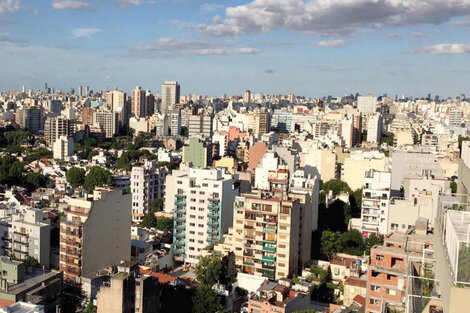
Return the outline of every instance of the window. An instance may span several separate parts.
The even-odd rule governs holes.
[[[396,291],[395,289],[387,288],[386,287],[386,292],[387,294],[395,296],[396,295]]]
[[[198,227],[203,228],[205,226],[202,224],[198,224]]]
[[[190,226],[195,226],[195,223],[190,223]]]
[[[190,215],[190,218],[196,218],[196,215]]]
[[[200,220],[203,220],[204,218],[204,216],[198,216],[199,221]]]
[[[340,271],[339,268],[335,268],[334,271],[334,275],[339,275]]]
[[[375,285],[371,285],[371,291],[375,291],[376,292],[380,291],[380,286]]]
[[[203,244],[204,243],[203,240],[198,240],[198,241],[199,244]]]
[[[204,187],[208,187],[208,184],[207,183],[203,183],[202,186]]]
[[[195,234],[195,231],[190,231],[189,233],[193,235]]]
[[[200,191],[199,194],[201,195],[205,195],[205,192],[204,191]]]
[[[182,181],[176,181],[178,182],[176,183],[181,185],[182,183]]]

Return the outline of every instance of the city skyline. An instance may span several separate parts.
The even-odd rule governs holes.
[[[53,87],[67,91],[71,87],[91,85],[94,90],[119,88],[127,92],[139,85],[153,92],[160,92],[161,84],[167,80],[177,80],[182,86],[182,94],[197,93],[206,95],[241,94],[246,89],[267,94],[292,93],[309,97],[329,95],[337,96],[357,92],[364,94],[399,96],[403,94],[419,97],[432,93],[447,97],[467,93],[466,75],[470,72],[468,61],[470,49],[468,30],[470,23],[470,0],[437,1],[344,1],[259,0],[253,1],[225,1],[223,5],[215,1],[182,0],[174,1],[147,1],[137,0],[91,1],[59,0],[38,2],[22,0],[2,0],[0,4],[0,57],[4,60],[0,74],[0,89],[42,89],[46,81]]]

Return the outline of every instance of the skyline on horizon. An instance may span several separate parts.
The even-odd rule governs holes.
[[[247,89],[267,94],[293,94],[307,97],[338,96],[353,93],[396,96],[407,95],[420,98],[430,93],[446,98],[469,93],[467,76],[470,72],[469,54],[470,50],[470,0],[437,1],[433,0],[418,0],[411,3],[404,0],[318,0],[314,1],[284,0],[224,1],[224,6],[217,1],[177,0],[170,1],[118,0],[83,1],[73,0],[34,1],[30,0],[0,0],[0,57],[3,61],[0,73],[0,89],[43,89],[45,81],[52,87],[66,91],[73,87],[90,85],[94,90],[119,88],[127,93],[138,85],[153,92],[160,92],[161,84],[167,80],[176,80],[182,85],[182,94],[196,93],[204,95],[241,94]]]

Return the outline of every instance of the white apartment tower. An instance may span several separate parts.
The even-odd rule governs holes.
[[[61,136],[54,142],[53,147],[53,158],[56,160],[66,160],[71,156],[74,154],[74,142],[72,137],[62,136]]]
[[[376,112],[377,98],[371,95],[367,95],[369,96],[359,96],[357,100],[357,108],[359,112],[363,114],[368,113],[372,113]]]
[[[50,242],[50,225],[44,221],[43,213],[42,210],[31,208],[27,208],[24,212],[13,215],[9,227],[2,236],[3,243],[2,248],[10,257],[13,253],[18,258],[22,260],[29,256],[33,257],[38,260],[40,264],[48,268],[49,266]]]
[[[179,108],[175,108],[171,111],[170,120],[170,135],[172,136],[176,136],[180,135],[181,131],[181,111]]]
[[[233,221],[233,205],[235,198],[238,194],[238,189],[233,188],[233,178],[231,174],[225,173],[223,169],[210,169],[188,168],[183,165],[182,169],[173,173],[167,180],[172,182],[168,185],[167,194],[167,208],[172,205],[174,213],[173,252],[175,259],[187,263],[197,264],[203,249],[221,239],[223,233],[227,232]]]
[[[381,115],[377,113],[378,114],[371,115],[368,120],[367,127],[367,142],[376,144],[380,143],[382,132],[383,123]]]
[[[384,172],[373,170],[369,170],[365,175],[362,202],[362,210],[361,214],[362,224],[362,234],[367,237],[371,234],[386,235],[387,231],[388,220],[390,204],[391,178],[391,172]]]
[[[160,199],[164,199],[165,195],[165,181],[168,171],[167,167],[157,167],[156,161],[150,160],[145,160],[144,164],[139,166],[133,166],[131,173],[131,186],[130,186],[132,194],[132,221],[136,223],[140,223],[148,212],[150,204],[153,200]]]
[[[141,88],[143,87],[138,86],[132,91],[131,108],[131,113],[132,113],[137,117],[145,117],[146,115],[146,91]]]
[[[172,111],[171,110],[175,104],[179,103],[180,95],[180,85],[175,81],[166,81],[162,86],[162,91],[161,108],[162,112],[160,113],[164,113],[170,111]]]

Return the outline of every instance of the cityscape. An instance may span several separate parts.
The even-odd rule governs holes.
[[[470,97],[465,92],[468,87],[470,4],[467,0],[437,1],[256,0],[219,2],[191,0],[159,1],[124,0],[108,1],[55,0],[38,3],[25,0],[0,0],[0,193],[0,313],[386,313],[466,313],[470,291]]]

